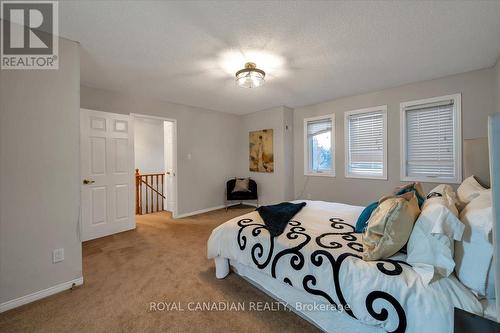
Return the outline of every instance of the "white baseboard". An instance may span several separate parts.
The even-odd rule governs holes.
[[[0,313],[4,312],[17,307],[33,302],[40,299],[44,298],[69,289],[74,285],[78,286],[83,284],[83,277],[82,277],[69,281],[50,287],[46,289],[35,292],[6,302],[0,304]]]
[[[221,209],[226,207],[223,205],[219,205],[221,206],[216,206],[208,208],[195,211],[182,214],[180,214],[173,217],[175,218],[182,218],[200,214],[215,210]]]
[[[258,207],[258,204],[254,202],[242,202],[242,204],[255,207]]]
[[[172,217],[178,219],[196,215],[224,208],[227,206],[223,205],[218,205],[220,206],[216,206],[191,212],[177,215]],[[257,203],[247,202],[242,202],[242,204],[257,207]],[[228,204],[227,208],[228,207],[230,207],[234,205],[239,205],[235,203],[232,204]]]

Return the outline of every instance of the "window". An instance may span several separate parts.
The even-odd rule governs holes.
[[[423,100],[401,103],[401,136],[402,140],[401,151],[401,179],[405,181],[421,181],[451,183],[460,183],[462,179],[461,152],[461,95],[457,94]]]
[[[345,143],[345,176],[348,178],[364,178],[387,179],[387,106],[376,107],[346,112],[344,119]]]
[[[333,115],[304,119],[304,149],[305,175],[330,176],[335,176],[334,163],[334,144],[335,128],[334,115]]]

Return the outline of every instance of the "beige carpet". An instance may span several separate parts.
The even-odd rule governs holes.
[[[0,314],[0,332],[214,332],[318,332],[315,327],[291,312],[285,311],[243,311],[233,312],[187,311],[187,306],[189,302],[246,302],[273,302],[272,299],[235,274],[231,274],[222,281],[215,278],[213,261],[206,260],[206,242],[213,228],[231,218],[249,212],[251,208],[233,208],[227,213],[221,210],[174,221],[168,213],[158,213],[139,217],[136,230],[123,233],[88,242],[83,245],[83,265],[84,285],[72,291],[67,291],[7,312]],[[185,311],[150,311],[150,302],[179,302]]]

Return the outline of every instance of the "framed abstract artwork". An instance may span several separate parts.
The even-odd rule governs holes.
[[[274,171],[273,139],[273,129],[265,129],[263,130],[253,131],[249,133],[249,170],[253,172],[260,172],[273,173]]]

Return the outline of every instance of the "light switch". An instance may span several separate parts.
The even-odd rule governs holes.
[[[53,263],[55,263],[60,262],[64,260],[64,248],[61,248],[53,250]]]

